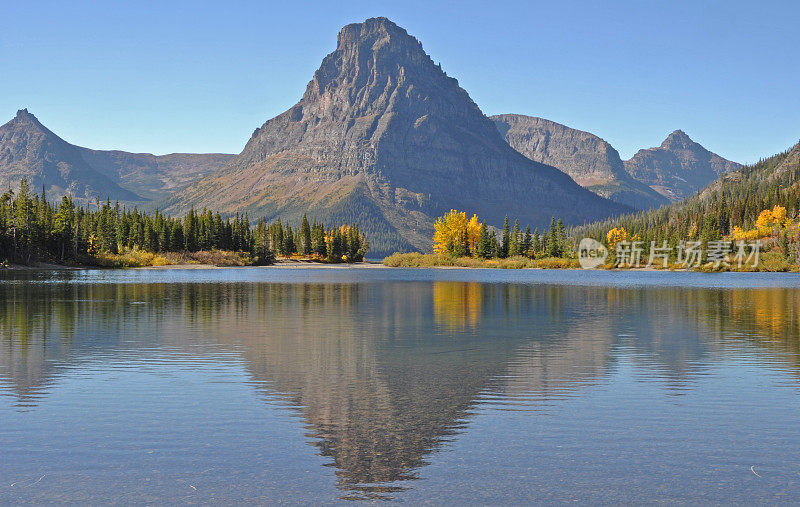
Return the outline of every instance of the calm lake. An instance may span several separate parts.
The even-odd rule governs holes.
[[[800,498],[800,276],[790,274],[729,274],[333,268],[325,269],[245,268],[205,270],[129,270],[46,272],[0,272],[0,503],[300,503],[386,498],[409,503],[653,503],[790,503]]]

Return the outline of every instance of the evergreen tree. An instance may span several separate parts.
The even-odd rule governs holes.
[[[494,253],[491,251],[492,247],[489,234],[488,229],[485,223],[481,223],[479,239],[476,246],[476,256],[484,259],[492,257]]]
[[[303,215],[301,226],[302,248],[302,253],[305,255],[310,255],[312,252],[312,248],[311,229],[308,221],[306,215]]]
[[[498,257],[503,258],[507,258],[509,254],[510,244],[510,233],[508,215],[506,215],[504,221],[502,240],[502,244],[498,247],[500,248]]]
[[[498,243],[496,232],[493,230],[490,235],[490,258],[494,258],[499,257],[501,248]]]
[[[226,250],[235,249],[251,255],[254,263],[271,263],[277,249],[287,256],[297,252],[299,247],[307,254],[314,253],[335,262],[363,260],[369,246],[357,225],[346,225],[326,230],[322,224],[309,225],[306,218],[297,229],[277,221],[269,226],[262,217],[252,227],[247,213],[225,219],[204,208],[199,214],[192,208],[182,219],[165,216],[158,210],[149,214],[110,203],[110,199],[79,207],[68,197],[63,197],[57,204],[48,202],[46,195],[32,194],[27,180],[22,180],[18,193],[9,190],[0,195],[0,262],[29,263],[36,260],[50,261],[97,262],[99,256],[132,249],[153,252],[173,252],[217,249]]]
[[[532,257],[532,252],[531,254],[532,246],[532,239],[530,227],[526,225],[526,228],[522,243],[522,254],[529,257]]]

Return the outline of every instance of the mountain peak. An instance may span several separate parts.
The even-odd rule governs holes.
[[[0,188],[16,187],[23,177],[35,186],[45,185],[51,194],[71,195],[79,199],[91,199],[95,197],[107,197],[124,200],[142,200],[137,194],[120,186],[106,175],[96,170],[84,159],[81,148],[67,142],[51,131],[26,109],[20,109],[14,118],[0,127]]]
[[[370,217],[362,229],[371,241],[372,253],[414,249],[430,249],[434,218],[452,209],[468,209],[494,225],[501,225],[506,213],[534,227],[546,226],[552,215],[560,216],[566,223],[577,223],[630,210],[584,190],[558,169],[524,158],[504,141],[495,127],[461,87],[428,57],[417,39],[386,18],[372,18],[340,29],[335,50],[324,58],[298,104],[259,127],[240,154],[221,171],[189,187],[172,201],[171,212],[212,204],[222,211],[236,210],[283,220],[297,220],[304,214],[323,222],[353,221],[355,217]]]
[[[645,209],[665,204],[667,200],[644,184],[633,180],[625,170],[618,152],[608,143],[599,137],[588,132],[577,130],[546,119],[516,114],[504,114],[491,117],[500,133],[513,148],[531,160],[556,167],[570,176],[580,185],[601,196],[637,209]]]
[[[342,28],[338,35],[336,51],[330,55],[343,62],[345,67],[350,67],[354,69],[371,69],[371,71],[388,72],[398,67],[410,67],[428,62],[432,65],[432,61],[424,51],[420,42],[401,27],[384,17],[366,19],[363,23],[349,24]]]
[[[678,129],[669,134],[668,136],[661,145],[661,148],[669,149],[672,148],[685,148],[697,145],[684,131]]]
[[[337,41],[337,49],[343,49],[354,44],[364,41],[386,38],[394,38],[393,42],[397,42],[401,40],[410,40],[417,44],[420,44],[415,38],[408,34],[406,30],[402,28],[387,18],[384,17],[368,18],[363,23],[354,23],[344,26],[340,31]]]
[[[625,162],[625,169],[635,179],[649,186],[671,200],[677,200],[690,196],[723,174],[738,169],[739,165],[711,152],[700,144],[694,141],[682,130],[674,130],[660,146],[639,151],[629,160]]]
[[[17,113],[13,121],[18,122],[27,122],[35,124],[41,126],[41,124],[35,116],[29,112],[27,108],[17,110]]]
[[[6,130],[10,129],[13,131],[26,132],[30,134],[34,133],[62,141],[39,121],[37,117],[24,108],[17,111],[17,115],[4,125],[1,127]]]

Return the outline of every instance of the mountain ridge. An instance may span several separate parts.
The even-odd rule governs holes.
[[[502,114],[491,116],[499,132],[513,148],[532,160],[554,166],[571,176],[578,184],[601,196],[638,209],[647,209],[666,204],[670,201],[646,185],[633,179],[625,170],[624,164],[617,151],[607,142],[594,134],[576,129],[542,118],[517,114]]]
[[[26,179],[35,187],[44,186],[46,190],[57,194],[68,193],[80,199],[88,199],[99,195],[101,188],[110,198],[124,200],[137,200],[141,199],[137,194],[121,187],[106,175],[98,172],[84,160],[79,147],[69,144],[47,128],[32,114],[26,109],[20,109],[14,118],[0,127],[0,179],[0,185],[6,188],[17,188],[22,179]]]
[[[234,156],[226,154],[188,154],[178,153],[163,155],[127,152],[120,150],[96,150],[75,145],[66,141],[46,127],[26,108],[18,111],[16,116],[0,127],[0,188],[17,188],[24,177],[36,188],[44,186],[51,196],[69,195],[81,202],[108,198],[121,201],[136,202],[163,199],[173,192],[183,188],[196,179],[215,170]]]

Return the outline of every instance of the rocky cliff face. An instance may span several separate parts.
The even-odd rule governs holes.
[[[423,50],[419,42],[385,17],[345,26],[339,33],[336,50],[324,59],[297,105],[257,129],[240,155],[217,174],[185,189],[172,203],[171,211],[212,204],[224,211],[246,210],[252,214],[296,220],[304,213],[322,220],[358,220],[365,228],[374,251],[384,252],[414,248],[430,249],[433,219],[453,207],[477,213],[494,225],[500,225],[506,213],[534,226],[544,226],[554,214],[573,224],[622,212],[627,208],[591,194],[555,168],[531,161],[510,148],[456,80],[446,75]]]
[[[108,197],[121,200],[137,200],[141,198],[133,192],[121,187],[106,175],[97,171],[88,164],[81,154],[81,149],[68,143],[43,126],[34,115],[25,109],[18,111],[17,116],[0,128],[0,188],[17,188],[24,177],[37,189],[43,186],[51,194],[69,194],[78,199],[91,199],[95,197]]]
[[[670,134],[660,146],[638,151],[631,160],[625,161],[625,169],[633,178],[647,185],[671,200],[679,200],[693,195],[723,174],[739,169],[741,165],[723,158],[711,152],[692,140],[682,130],[676,130]]]
[[[574,129],[545,119],[515,114],[505,114],[491,117],[500,133],[512,148],[534,161],[553,166],[568,174],[580,185],[601,196],[637,209],[648,209],[669,203],[667,199],[647,186],[635,180],[625,171],[623,163],[617,151],[608,143],[594,134]]]
[[[81,201],[110,198],[114,200],[137,201],[160,199],[184,188],[198,179],[217,170],[231,159],[234,155],[220,154],[174,154],[159,156],[150,154],[95,150],[88,149],[70,144],[42,125],[34,115],[23,109],[18,112],[16,117],[0,128],[0,188],[17,187],[22,178],[27,178],[37,191],[43,184],[51,198],[63,195],[70,195]]]

